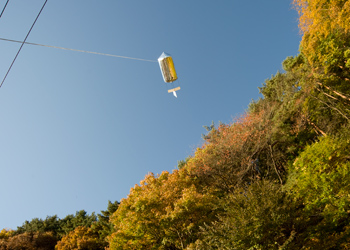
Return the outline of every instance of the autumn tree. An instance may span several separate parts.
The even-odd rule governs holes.
[[[196,186],[196,182],[188,175],[184,169],[176,170],[172,173],[164,172],[158,176],[149,173],[142,182],[131,189],[130,193],[127,198],[122,200],[118,209],[111,218],[111,222],[115,225],[115,232],[109,237],[110,249],[184,249],[190,244],[196,241],[199,236],[199,227],[205,223],[215,219],[216,213],[216,197],[209,192],[207,187],[200,187]]]
[[[350,64],[348,50],[349,52],[350,26],[350,1],[346,0],[294,0],[293,3],[299,14],[299,26],[303,36],[301,43],[301,52],[307,57],[308,61],[314,69],[318,69],[322,67],[325,73],[335,73],[342,69],[346,75],[346,68],[349,68]]]
[[[2,229],[0,232],[0,239],[7,239],[15,234],[15,231],[10,229]]]
[[[7,249],[7,245],[8,239],[14,235],[15,233],[15,231],[13,230],[2,229],[0,232],[0,250],[5,250]]]
[[[55,248],[57,250],[104,250],[106,245],[104,240],[100,238],[98,232],[95,231],[91,228],[84,227],[82,226],[78,226],[72,231],[71,231],[58,242]]]
[[[206,137],[206,141],[201,148],[197,148],[196,152],[192,158],[188,160],[186,167],[191,175],[199,180],[204,185],[216,187],[219,192],[228,193],[233,191],[236,187],[252,181],[256,178],[263,178],[267,177],[276,179],[283,183],[283,160],[280,156],[275,154],[274,148],[278,142],[273,141],[270,135],[271,127],[271,123],[268,118],[267,110],[261,110],[255,113],[248,113],[238,119],[232,124],[227,125],[221,124],[217,129],[212,129]]]
[[[25,232],[25,233],[14,235],[5,239],[0,239],[0,249],[3,250],[53,250],[55,247],[57,240],[57,239],[53,234],[49,232],[41,233],[37,232],[33,233]]]
[[[299,25],[303,35],[300,47],[301,53],[306,57],[307,61],[311,68],[308,75],[308,88],[311,88],[308,100],[305,105],[310,111],[312,122],[316,124],[329,134],[336,130],[344,123],[349,123],[350,119],[350,91],[348,87],[350,83],[350,49],[349,45],[350,41],[350,1],[346,0],[294,0],[293,3],[299,13]]]
[[[187,160],[188,167],[193,175],[201,179],[208,185],[215,185],[225,192],[231,192],[236,186],[256,178],[269,178],[278,180],[281,184],[284,183],[287,163],[294,159],[307,143],[313,140],[316,136],[324,133],[310,118],[309,110],[305,110],[304,104],[309,96],[309,90],[307,86],[307,75],[310,69],[303,55],[288,57],[283,63],[284,72],[278,72],[265,82],[259,89],[264,98],[251,102],[247,113],[230,124],[222,124],[217,127],[208,126],[209,133],[203,137],[205,141],[204,145],[196,150],[194,157]]]

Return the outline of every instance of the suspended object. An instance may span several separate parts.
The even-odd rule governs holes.
[[[161,56],[158,59],[159,66],[162,73],[163,79],[165,83],[171,83],[177,80],[178,79],[174,65],[174,63],[172,57],[164,52],[163,52]],[[168,93],[173,93],[174,96],[177,97],[176,91],[180,90],[180,87],[176,87],[168,90]]]
[[[165,83],[169,83],[173,85],[172,86],[169,90],[168,88],[168,93],[173,93],[174,96],[177,97],[176,91],[180,90],[179,86],[175,87],[172,83],[178,79],[174,64],[172,57],[164,52],[163,52],[161,56],[158,59],[158,61],[162,74]],[[149,60],[140,58],[129,57],[125,56],[109,54],[89,51],[80,50],[54,46],[47,45],[35,43],[26,42],[26,38],[24,41],[11,40],[13,39],[0,38],[1,41],[6,41],[10,42],[21,43],[21,49],[24,44],[26,44],[40,46],[44,47],[53,48],[64,50],[74,51],[79,52],[99,55],[115,57],[135,60],[153,62],[157,62],[157,61],[153,60]],[[8,71],[3,80],[0,86],[1,87],[9,71]],[[11,68],[12,64],[10,67]]]

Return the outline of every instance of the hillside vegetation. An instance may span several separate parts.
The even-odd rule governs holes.
[[[259,88],[262,98],[252,102],[244,115],[235,119],[233,123],[207,126],[208,133],[203,136],[204,142],[193,155],[179,162],[178,168],[171,173],[165,171],[159,175],[148,174],[140,183],[132,188],[127,198],[117,202],[109,202],[107,210],[97,215],[80,211],[63,219],[55,216],[27,221],[16,230],[1,230],[0,235],[0,250],[29,249],[118,249],[122,250],[159,249],[169,250],[260,249],[272,250],[303,249],[350,249],[350,41],[350,0],[294,0],[293,4],[298,12],[302,37],[299,55],[286,58],[282,65],[284,70],[273,75]]]

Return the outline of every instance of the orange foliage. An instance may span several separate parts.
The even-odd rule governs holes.
[[[238,184],[250,177],[260,175],[252,162],[256,160],[260,151],[267,147],[268,139],[268,133],[270,129],[270,122],[265,119],[265,111],[261,111],[257,113],[247,114],[237,119],[232,125],[220,125],[217,130],[212,130],[207,137],[208,138],[205,144],[195,152],[195,156],[188,161],[187,168],[190,173],[208,184],[212,184],[222,190],[229,191],[233,189]]]

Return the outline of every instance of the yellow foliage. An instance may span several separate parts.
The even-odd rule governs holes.
[[[14,230],[2,229],[0,232],[0,239],[7,239],[12,236],[13,236],[15,232]]]
[[[63,237],[61,241],[58,242],[55,248],[57,250],[91,250],[104,249],[104,243],[99,237],[98,233],[94,232],[91,228],[87,228],[82,226],[78,226],[74,231],[72,231],[67,235]]]
[[[326,72],[328,66],[336,63],[338,68],[343,63],[345,62],[338,58],[341,58],[346,45],[346,40],[348,40],[350,35],[350,2],[347,0],[293,0],[293,3],[299,14],[299,26],[303,36],[301,43],[301,52],[305,54],[309,62],[314,68],[325,67]]]
[[[326,36],[332,32],[336,30],[341,29],[345,32],[349,32],[350,28],[350,2],[346,0],[293,0],[293,3],[297,10],[300,16],[299,21],[299,26],[303,34],[310,32],[316,32],[321,35]]]
[[[131,189],[127,199],[122,200],[118,209],[111,218],[111,222],[115,225],[116,232],[109,237],[110,249],[161,249],[169,247],[176,247],[176,249],[181,249],[196,238],[196,234],[199,230],[199,226],[211,220],[215,213],[215,197],[206,192],[202,193],[196,186],[194,180],[189,177],[184,170],[176,170],[172,173],[165,171],[161,175],[148,174],[140,184]]]

